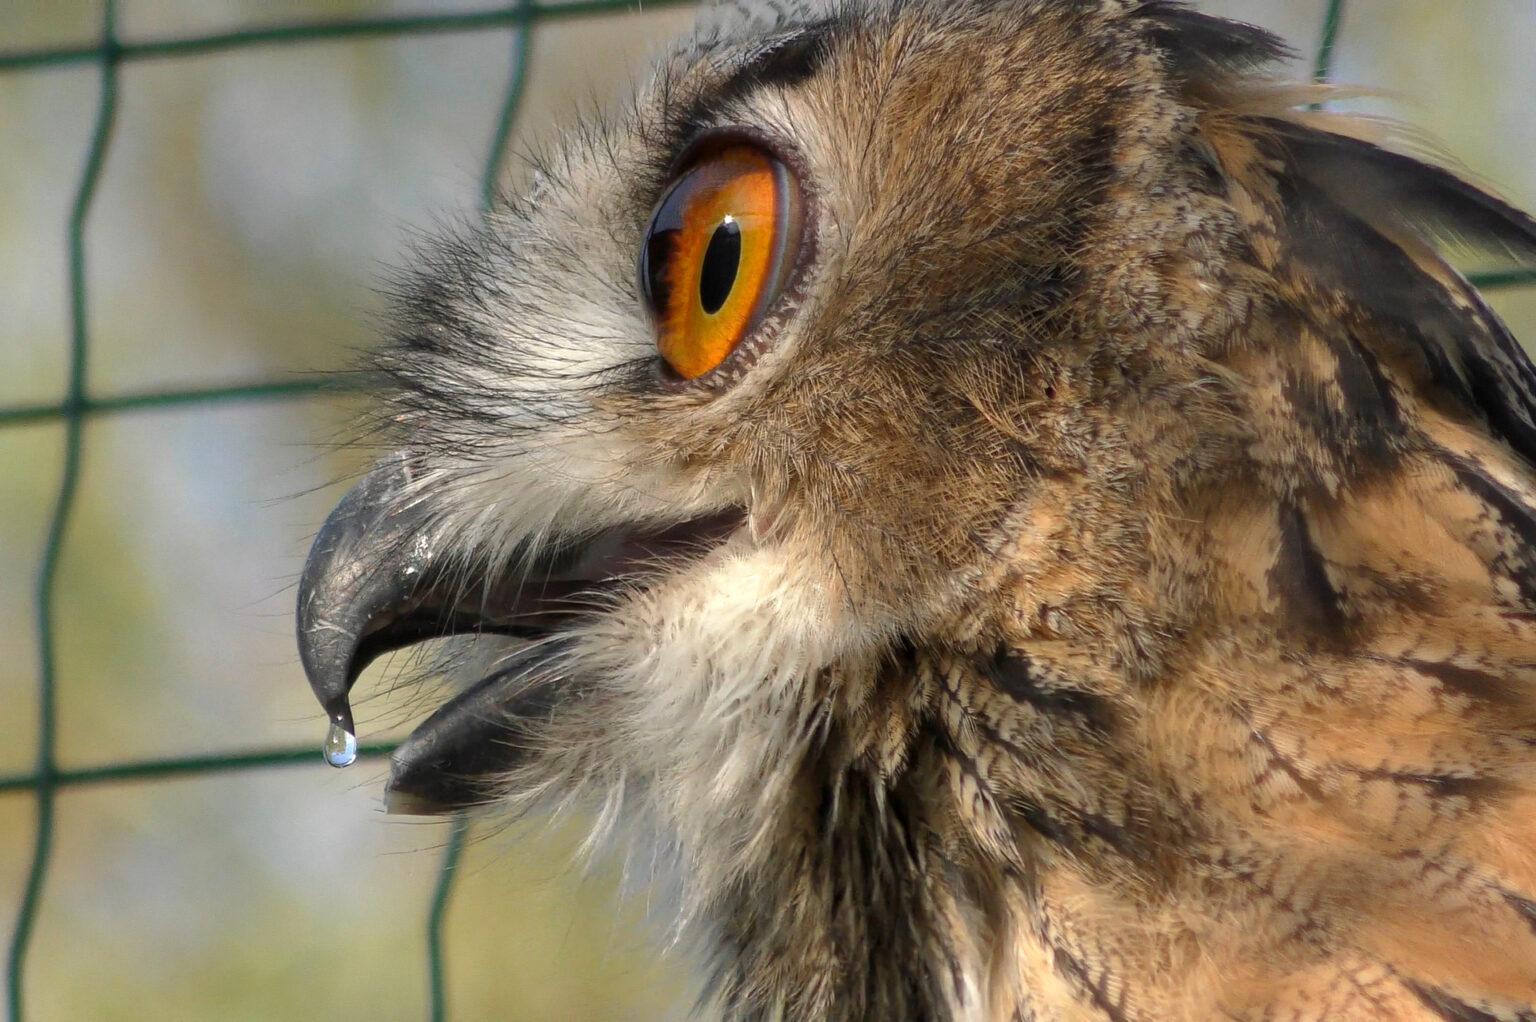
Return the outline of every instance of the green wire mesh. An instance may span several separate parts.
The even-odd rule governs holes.
[[[56,582],[66,531],[75,506],[82,458],[84,425],[87,417],[153,408],[239,401],[297,399],[356,387],[355,380],[340,376],[95,397],[88,391],[89,327],[86,282],[86,227],[111,140],[116,115],[118,71],[123,62],[335,39],[510,29],[513,52],[510,79],[495,123],[480,188],[482,205],[489,208],[521,103],[528,72],[529,40],[534,23],[622,11],[636,6],[633,0],[587,0],[545,5],[526,0],[483,12],[316,21],[187,37],[127,42],[116,35],[116,0],[102,0],[100,41],[95,45],[0,53],[0,73],[79,63],[97,63],[101,76],[94,130],[67,227],[70,333],[69,375],[65,395],[59,403],[0,407],[0,427],[62,420],[65,427],[63,471],[36,580],[35,605],[40,669],[38,679],[39,735],[36,767],[29,775],[0,777],[0,794],[30,789],[37,802],[33,855],[7,956],[8,1020],[23,1020],[25,966],[51,857],[56,796],[65,788],[109,781],[154,779],[315,762],[314,747],[118,763],[70,770],[57,763]],[[466,819],[453,820],[425,925],[431,1019],[447,1018],[442,928],[469,828]],[[359,749],[364,757],[387,757],[392,746],[372,743]],[[648,0],[648,8],[678,6],[695,0]]]
[[[67,226],[69,271],[70,360],[66,392],[59,403],[0,407],[0,427],[62,420],[65,426],[63,471],[35,584],[36,633],[40,667],[37,683],[39,734],[36,768],[28,775],[0,777],[0,792],[33,791],[37,808],[33,854],[7,957],[9,1022],[23,1020],[25,964],[52,853],[55,800],[61,789],[109,781],[146,780],[315,762],[315,747],[116,763],[84,768],[64,768],[56,760],[57,704],[55,596],[59,562],[78,489],[86,418],[152,408],[246,401],[289,400],[334,393],[357,385],[345,376],[99,396],[88,393],[89,336],[85,231],[112,136],[117,106],[118,69],[123,62],[335,39],[496,30],[511,31],[513,52],[510,78],[494,129],[481,183],[481,204],[489,207],[523,95],[532,27],[540,21],[599,15],[637,6],[634,0],[578,0],[550,5],[527,0],[481,12],[314,21],[177,38],[125,41],[116,37],[116,0],[103,0],[100,41],[95,45],[0,53],[0,73],[79,63],[98,64],[101,76],[95,126]],[[461,817],[452,823],[425,926],[431,1019],[448,1017],[443,967],[443,926],[469,824]],[[1327,81],[1343,20],[1345,0],[1329,0],[1314,65],[1315,80]],[[1536,284],[1536,271],[1513,271],[1475,276],[1472,281],[1484,289]],[[366,758],[388,756],[390,745],[373,743],[359,750]],[[646,0],[649,8],[690,4],[696,0]]]

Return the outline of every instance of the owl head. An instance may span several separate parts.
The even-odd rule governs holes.
[[[1536,604],[1536,373],[1497,318],[1436,248],[1449,239],[1506,259],[1536,256],[1536,222],[1484,191],[1392,147],[1368,126],[1311,110],[1322,92],[1262,77],[1286,49],[1273,37],[1166,0],[871,0],[720,5],[612,115],[577,125],[534,163],[528,192],[415,254],[399,286],[394,334],[380,352],[377,435],[390,452],[341,504],[315,544],[299,598],[300,647],[316,695],[347,733],[351,682],[379,653],[447,633],[478,633],[480,672],[395,753],[388,801],[403,813],[582,805],[602,830],[636,834],[684,879],[679,918],[702,924],[722,1002],[743,1017],[913,1017],[1007,1007],[1023,1019],[1121,998],[1118,1017],[1210,1017],[1207,1008],[1280,1004],[1276,975],[1309,974],[1352,954],[1418,976],[1412,955],[1360,936],[1408,925],[1401,852],[1488,862],[1486,898],[1536,896],[1531,856],[1489,852],[1522,839],[1507,802],[1528,783]],[[1520,977],[1464,996],[1441,972],[1423,988],[1466,1005],[1521,993]],[[1320,892],[1299,909],[1269,878],[1287,870]],[[1498,926],[1526,926],[1506,901]]]

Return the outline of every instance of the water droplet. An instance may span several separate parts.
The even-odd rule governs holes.
[[[325,760],[333,767],[342,768],[349,766],[357,759],[357,737],[339,721],[332,721],[323,748]]]

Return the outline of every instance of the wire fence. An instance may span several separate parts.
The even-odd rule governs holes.
[[[98,65],[100,77],[95,124],[67,224],[70,349],[66,391],[57,403],[0,407],[0,428],[43,422],[64,423],[63,469],[35,582],[36,643],[40,665],[36,692],[39,726],[36,765],[30,774],[0,777],[0,793],[30,791],[36,802],[35,839],[23,897],[11,937],[7,962],[9,1021],[22,1022],[25,1008],[25,965],[52,855],[56,798],[68,788],[113,781],[158,779],[317,762],[317,746],[67,767],[58,762],[56,583],[68,525],[75,509],[87,418],[146,409],[246,401],[298,400],[356,387],[348,376],[235,383],[225,386],[95,396],[89,389],[90,342],[86,230],[113,132],[117,109],[119,67],[127,62],[338,39],[499,30],[511,32],[512,67],[481,179],[481,202],[489,207],[517,118],[529,70],[529,48],[534,26],[543,21],[604,15],[638,6],[636,0],[572,0],[562,3],[519,2],[489,11],[311,21],[176,38],[124,40],[116,32],[117,0],[102,0],[100,40],[93,45],[45,48],[0,54],[0,74],[82,63]],[[448,1017],[443,968],[443,925],[469,824],[461,817],[451,825],[427,919],[425,936],[431,1019]],[[1317,81],[1327,80],[1343,22],[1346,0],[1329,0],[1313,69]],[[1536,271],[1513,271],[1473,277],[1480,288],[1501,288],[1536,284]],[[360,755],[379,759],[393,750],[387,743],[362,746]],[[644,0],[647,8],[688,5],[696,0]]]

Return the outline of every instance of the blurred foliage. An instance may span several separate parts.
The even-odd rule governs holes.
[[[383,818],[378,764],[339,774],[318,765],[322,724],[297,667],[291,636],[291,593],[309,538],[360,462],[329,442],[346,435],[347,401],[304,400],[126,413],[88,424],[83,487],[60,578],[60,756],[65,765],[314,743],[315,766],[70,790],[60,795],[57,846],[28,973],[31,1019],[420,1017],[427,1001],[423,927],[446,828]],[[381,303],[372,286],[403,251],[408,229],[472,210],[513,48],[509,30],[258,49],[130,64],[122,69],[120,119],[89,229],[93,394],[286,378],[343,367],[374,336]],[[573,827],[497,834],[470,847],[448,920],[448,976],[453,1014],[462,1019],[647,1019],[685,1016],[687,983],[601,867],[584,882],[573,859]],[[1536,93],[1536,9],[1526,0],[1352,0],[1336,58],[1337,78],[1391,89],[1386,98],[1351,105],[1414,123],[1515,201],[1536,208],[1536,151],[1527,97]],[[96,107],[97,69],[78,65],[0,75],[0,406],[59,400],[68,336],[64,228]],[[35,755],[35,647],[31,584],[59,477],[60,425],[0,428],[0,774],[27,772]],[[550,132],[576,108],[620,94],[660,42],[687,28],[689,13],[669,10],[540,25],[514,149]],[[124,38],[182,35],[299,18],[476,9],[474,0],[121,0]],[[0,37],[6,50],[93,42],[99,11],[87,0],[23,0],[0,5]],[[33,802],[25,792],[0,793],[0,920],[12,920],[32,846]],[[1297,44],[1305,76],[1322,18],[1323,1],[1212,0],[1201,7],[1270,26]],[[361,684],[383,695],[362,705],[370,738],[399,732],[422,705],[383,670]],[[1519,337],[1536,340],[1536,288],[1495,296]]]

